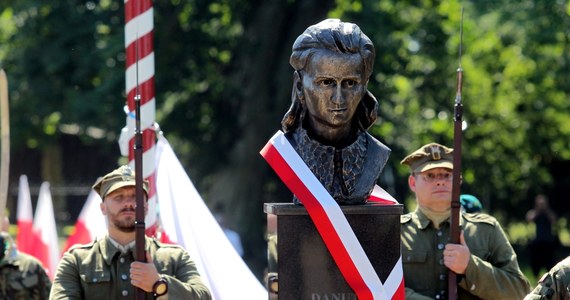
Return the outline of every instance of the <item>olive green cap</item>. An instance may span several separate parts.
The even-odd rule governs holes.
[[[104,201],[105,196],[118,189],[128,186],[136,186],[135,174],[131,168],[127,165],[123,165],[102,177],[98,179],[96,183],[92,187],[101,197]],[[149,185],[147,180],[143,180],[143,188],[144,192],[148,195],[148,185]]]
[[[428,143],[404,158],[400,163],[410,166],[412,172],[417,173],[423,172],[435,168],[442,168],[453,169],[453,154],[452,156],[453,149],[436,143]]]

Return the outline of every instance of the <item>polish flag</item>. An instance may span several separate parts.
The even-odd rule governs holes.
[[[22,174],[19,179],[19,186],[17,210],[17,228],[18,226],[17,242],[18,250],[30,254],[32,253],[36,241],[32,232],[33,220],[33,212],[30,191],[27,176]]]
[[[91,242],[98,238],[102,238],[107,233],[107,223],[101,211],[100,206],[102,199],[94,190],[91,190],[83,207],[80,213],[74,229],[72,233],[69,237],[64,248],[64,252],[66,251],[75,244],[86,244]]]
[[[189,178],[165,137],[158,135],[156,157],[157,167],[157,191],[159,214],[164,230],[171,240],[179,244],[185,248],[195,262],[204,282],[210,289],[213,300],[228,299],[267,299],[267,291],[257,278],[253,274],[228,239]]]
[[[33,253],[30,253],[41,261],[49,277],[53,280],[56,269],[60,259],[60,255],[53,205],[50,190],[50,186],[48,182],[43,182],[40,189],[36,211],[34,219],[32,232],[39,238],[38,242],[34,247]]]

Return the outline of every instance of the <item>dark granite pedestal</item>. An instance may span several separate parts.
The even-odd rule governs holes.
[[[271,256],[268,269],[271,281],[277,281],[278,287],[278,294],[271,292],[277,285],[268,286],[269,294],[269,299],[295,300],[300,299],[314,300],[335,299],[349,300],[356,299],[356,296],[345,280],[325,245],[314,224],[304,207],[290,203],[265,203],[264,210],[268,215],[269,249],[276,249],[275,260]],[[403,205],[382,205],[369,203],[361,205],[340,206],[380,279],[384,283],[400,256],[400,216],[403,211]],[[272,232],[275,227],[270,224],[276,218],[276,232]],[[271,238],[275,233],[278,238]]]

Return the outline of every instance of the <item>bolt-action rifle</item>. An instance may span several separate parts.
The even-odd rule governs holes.
[[[455,98],[454,113],[454,139],[453,162],[453,170],[452,193],[451,206],[450,229],[450,243],[456,244],[460,244],[460,220],[460,198],[461,170],[461,156],[462,150],[461,146],[462,138],[462,117],[463,113],[462,96],[463,70],[461,64],[463,36],[463,8],[461,9],[460,30],[459,59],[459,66],[457,70],[457,89]],[[457,274],[449,269],[448,284],[448,294],[450,300],[457,300]]]
[[[146,262],[145,243],[145,203],[143,185],[142,140],[141,123],[140,119],[141,113],[141,97],[139,92],[138,69],[138,37],[135,43],[136,60],[136,92],[134,97],[135,109],[135,138],[134,147],[135,179],[135,195],[136,199],[135,220],[135,239],[136,255],[135,260],[141,262]],[[145,300],[145,291],[137,287],[135,294],[135,300]]]

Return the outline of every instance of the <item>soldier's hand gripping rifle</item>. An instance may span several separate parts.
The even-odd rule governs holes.
[[[457,70],[457,89],[454,108],[454,134],[453,167],[452,195],[451,204],[450,231],[450,243],[456,244],[460,244],[460,198],[461,170],[461,155],[462,151],[461,147],[462,137],[462,117],[463,113],[462,96],[462,92],[463,70],[461,65],[463,34],[463,8],[461,9],[460,30],[459,59],[459,66]],[[448,291],[449,299],[453,300],[457,299],[457,274],[449,269],[448,284]]]

